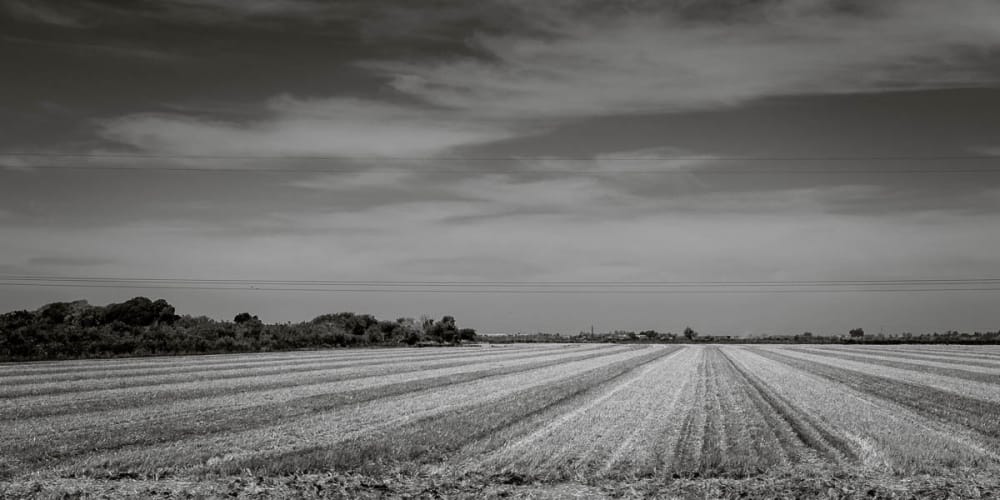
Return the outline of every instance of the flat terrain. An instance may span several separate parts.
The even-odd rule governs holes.
[[[943,346],[852,346],[568,345],[546,344],[429,349],[347,350],[113,360],[0,364],[0,496],[53,496],[76,492],[113,495],[291,495],[346,496],[399,494],[569,496],[672,494],[683,496],[855,495],[902,496],[943,491],[964,496],[996,494],[995,472],[1000,461],[1000,348]]]

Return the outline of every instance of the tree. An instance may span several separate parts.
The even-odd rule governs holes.
[[[856,328],[851,330],[850,329],[849,333],[852,338],[863,338],[865,334],[864,335],[864,330],[861,328]]]
[[[234,323],[239,324],[245,323],[249,321],[259,319],[255,316],[252,316],[249,312],[244,312],[236,315],[233,321]]]
[[[105,309],[105,322],[110,323],[116,321],[120,321],[126,325],[135,326],[146,326],[150,325],[160,317],[161,313],[164,313],[167,308],[174,309],[165,301],[159,300],[155,303],[146,297],[136,297],[125,302],[117,304],[109,304]],[[169,315],[173,315],[172,310]]]
[[[0,331],[12,331],[22,327],[26,327],[32,324],[35,319],[35,315],[29,311],[25,310],[19,310],[10,312],[0,315]]]
[[[441,340],[447,343],[452,343],[458,340],[458,336],[459,332],[457,327],[455,318],[452,316],[444,316],[440,322],[436,326],[440,326],[440,336]]]
[[[476,341],[476,331],[471,328],[463,328],[458,330],[458,338],[463,341]]]
[[[684,329],[683,335],[689,340],[694,340],[698,335],[698,333],[689,326]]]
[[[43,306],[38,312],[38,316],[44,323],[53,324],[62,324],[70,313],[70,304],[63,302],[55,302]]]
[[[175,313],[175,308],[163,299],[158,299],[151,304],[155,315],[155,322],[169,325],[174,323],[178,317]]]

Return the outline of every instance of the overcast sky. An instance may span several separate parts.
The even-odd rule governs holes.
[[[97,1],[0,0],[0,275],[13,276],[359,281],[510,282],[713,282],[815,280],[980,279],[1000,277],[1000,175],[1000,164],[1000,81],[1000,4],[994,0],[553,0],[404,1],[216,0]],[[840,333],[857,326],[876,331],[997,330],[999,291],[776,293],[729,293],[599,293],[598,286],[574,285],[576,293],[443,293],[274,291],[253,282],[236,290],[186,290],[13,285],[0,283],[0,310],[33,309],[51,301],[84,298],[97,305],[141,295],[166,298],[182,313],[228,318],[246,309],[267,321],[295,321],[345,309],[388,317],[454,314],[461,325],[488,331],[562,331],[693,327],[705,333]]]

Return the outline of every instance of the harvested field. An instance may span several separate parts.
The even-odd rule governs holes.
[[[0,495],[59,495],[73,491],[133,494],[159,486],[165,492],[233,493],[233,481],[284,488],[313,480],[319,496],[332,477],[347,478],[343,484],[378,484],[368,493],[402,493],[427,480],[462,497],[470,483],[524,495],[578,491],[594,493],[629,484],[697,491],[691,481],[712,481],[713,488],[760,487],[767,478],[807,476],[823,484],[824,479],[899,485],[908,477],[978,477],[1000,469],[1000,348],[865,346],[549,345],[446,349],[392,349],[12,364],[0,364]]]

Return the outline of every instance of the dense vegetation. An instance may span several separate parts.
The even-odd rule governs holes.
[[[322,315],[304,323],[266,324],[250,313],[240,313],[231,321],[219,321],[203,316],[177,315],[174,307],[164,300],[136,297],[121,303],[95,306],[83,301],[49,303],[35,311],[19,310],[0,315],[0,361],[182,354],[271,351],[331,347],[423,345],[454,344],[476,339],[476,330],[458,327],[453,316],[445,316],[439,320],[399,318],[394,321],[379,320],[371,315],[346,312]],[[926,334],[867,334],[859,327],[839,335],[802,334],[747,337],[703,335],[688,326],[681,334],[652,330],[581,334],[568,337],[557,334],[528,334],[488,335],[490,343],[559,342],[665,343],[844,344],[922,344],[935,343],[958,344],[1000,344],[1000,332],[961,333],[956,331]]]
[[[0,360],[28,360],[149,355],[268,351],[309,348],[387,345],[448,344],[475,339],[475,330],[458,327],[453,317],[446,316],[440,320],[403,318],[392,321],[381,321],[371,315],[346,312],[322,315],[308,322],[267,325],[249,313],[241,313],[231,321],[219,321],[206,317],[179,316],[171,305],[164,300],[137,297],[121,303],[94,306],[85,301],[51,303],[35,311],[20,310],[0,315]]]
[[[1000,345],[1000,331],[990,332],[965,332],[953,331],[914,334],[909,332],[888,334],[880,333],[868,334],[861,328],[854,328],[843,334],[814,334],[809,332],[793,335],[776,334],[752,336],[702,335],[688,326],[681,334],[651,330],[637,332],[620,330],[603,333],[594,333],[582,332],[573,336],[545,333],[490,335],[488,338],[491,343],[564,343],[568,342],[605,343],[683,343],[736,344],[936,344],[987,345]]]

